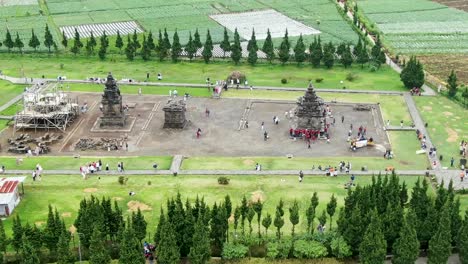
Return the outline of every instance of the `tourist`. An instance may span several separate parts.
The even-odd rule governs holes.
[[[210,116],[210,111],[207,107],[205,110],[205,116],[208,117]]]
[[[2,165],[0,167],[0,174],[5,173],[5,167],[6,166]]]
[[[33,170],[32,175],[33,182],[34,181],[36,181],[37,174],[35,170]]]
[[[120,162],[121,171],[124,172],[124,163],[122,162]]]
[[[273,122],[275,125],[276,122],[276,118],[278,117],[274,116],[273,117]]]
[[[125,142],[126,151],[128,152],[128,147],[129,149],[128,143],[129,142]]]
[[[162,74],[160,73],[158,73],[157,78],[159,81],[163,79]]]
[[[460,176],[460,181],[463,182],[465,176],[465,172],[462,170],[461,169]]]
[[[173,93],[174,97],[177,97],[178,95],[178,93],[176,89],[174,89]]]
[[[403,125],[403,120],[401,120],[400,122],[400,126],[402,129]]]
[[[173,94],[172,90],[169,90],[169,95],[171,99]]]
[[[248,125],[248,121],[246,119],[245,124],[245,128],[249,129],[247,128],[250,126]]]
[[[450,161],[450,166],[453,167],[454,165],[454,161],[455,161],[453,157],[452,157]]]
[[[299,176],[299,182],[301,183],[303,181],[304,175],[303,171],[301,170],[300,169]]]
[[[130,191],[129,194],[129,196],[133,196],[137,194],[133,191]]]
[[[156,163],[153,164],[153,169],[157,170],[156,169],[158,168],[158,164]]]
[[[267,141],[268,137],[268,134],[266,130],[264,133],[264,141]]]
[[[199,137],[200,139],[201,133],[202,132],[200,128],[199,127],[196,133],[197,140]]]
[[[256,163],[255,170],[257,171],[261,171],[261,165],[258,163]]]
[[[138,95],[141,96],[142,94],[142,90],[141,86],[138,90]]]
[[[105,169],[108,174],[109,172],[109,165],[110,164],[106,163],[106,168]]]
[[[261,125],[261,130],[264,131],[264,122],[262,120]]]
[[[279,123],[279,119],[276,115],[275,117],[275,121],[274,121],[277,126]]]
[[[122,171],[120,162],[118,162],[117,166],[117,170],[120,174]]]
[[[146,81],[148,81],[150,77],[150,73],[148,72],[147,71],[146,77]]]

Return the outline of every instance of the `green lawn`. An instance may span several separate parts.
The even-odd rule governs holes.
[[[4,105],[6,103],[16,96],[22,92],[23,92],[25,85],[19,85],[13,84],[7,81],[1,80],[0,81],[0,106]],[[3,66],[4,68],[3,62],[0,64],[2,68],[1,70],[4,70]]]
[[[9,124],[9,120],[6,120],[0,119],[0,131],[2,131],[5,127],[6,129],[8,122]]]
[[[212,81],[226,79],[229,74],[236,70],[246,74],[250,85],[267,86],[300,87],[306,87],[309,81],[318,78],[324,78],[323,82],[315,84],[319,88],[341,88],[345,85],[348,89],[365,90],[387,90],[402,91],[406,90],[400,81],[396,72],[386,66],[375,72],[371,72],[367,67],[362,68],[356,65],[349,69],[337,66],[331,69],[320,68],[316,69],[307,64],[299,67],[294,64],[282,66],[278,64],[259,64],[253,67],[243,63],[237,66],[230,62],[215,62],[208,64],[197,62],[183,62],[177,63],[152,61],[148,62],[137,60],[130,62],[123,57],[117,56],[113,60],[101,61],[96,58],[77,57],[69,56],[58,57],[34,54],[21,56],[5,54],[0,54],[0,63],[4,74],[18,77],[23,66],[25,76],[39,77],[43,75],[48,78],[55,78],[59,76],[65,76],[69,79],[84,79],[88,77],[105,77],[110,70],[117,79],[130,78],[142,81],[146,79],[146,73],[150,72],[151,81],[155,81],[158,71],[163,74],[164,82],[189,83],[205,83],[205,78],[210,77]],[[352,82],[346,81],[346,76],[350,73],[357,73],[357,79]],[[282,78],[289,79],[287,84],[280,83]],[[339,81],[344,81],[343,86]]]
[[[192,202],[197,195],[202,196],[210,206],[215,202],[220,202],[226,194],[230,195],[235,207],[244,195],[249,199],[253,197],[261,197],[265,200],[264,211],[274,215],[274,209],[281,197],[285,200],[285,205],[287,209],[293,200],[297,199],[300,203],[301,217],[305,215],[304,211],[314,191],[318,192],[321,201],[317,211],[321,213],[333,193],[337,196],[339,205],[343,205],[343,199],[347,192],[342,185],[350,179],[346,177],[333,178],[322,176],[306,176],[303,183],[299,184],[296,175],[290,176],[232,176],[229,186],[218,185],[216,176],[130,176],[126,186],[118,185],[117,176],[101,176],[101,178],[93,177],[87,180],[82,180],[80,176],[46,175],[41,182],[34,182],[29,178],[25,183],[25,197],[13,214],[19,214],[23,220],[32,223],[41,224],[47,219],[47,207],[49,203],[58,209],[64,215],[67,225],[71,225],[77,215],[80,200],[93,194],[98,197],[106,196],[117,200],[124,212],[128,213],[128,201],[138,201],[152,208],[143,212],[148,223],[149,236],[152,236],[155,229],[161,206],[165,206],[167,198],[173,198],[179,190],[183,200],[189,198]],[[372,178],[368,176],[356,176],[357,184],[369,184]],[[406,181],[408,186],[412,186],[418,177],[407,176],[400,179]],[[11,217],[5,221],[6,229],[11,234]],[[290,222],[286,218],[284,231],[288,233],[291,226]],[[300,219],[299,230],[306,230],[304,218]],[[128,196],[128,191],[135,191],[137,196]],[[150,180],[152,185],[147,185]]]
[[[179,95],[183,95],[188,92],[191,96],[202,97],[209,97],[213,94],[206,88],[201,88],[179,87],[153,86],[129,85],[119,85],[121,92],[125,94],[137,94],[140,87],[142,90],[142,94],[165,95],[169,95],[169,90],[177,89]],[[69,84],[70,91],[87,92],[98,92],[102,93],[103,89],[103,85],[89,84]]]
[[[451,157],[454,157],[457,161],[459,157],[459,145],[462,140],[468,141],[468,110],[462,108],[462,107],[443,96],[439,96],[435,97],[414,97],[415,101],[424,121],[428,123],[428,132],[430,135],[432,141],[437,148],[438,155],[443,155],[444,158],[442,162],[443,166],[449,167]]]
[[[104,165],[109,164],[110,170],[117,170],[117,162],[124,162],[124,168],[128,170],[151,170],[154,163],[158,163],[158,169],[166,170],[170,168],[172,160],[172,157],[168,156],[141,156],[127,157],[123,156],[111,157],[102,157],[82,156],[79,158],[75,158],[71,156],[51,156],[29,157],[22,156],[23,162],[21,165],[17,166],[15,157],[7,156],[0,157],[0,164],[5,165],[7,170],[33,170],[38,162],[42,166],[44,170],[76,170],[79,176],[79,167],[90,162],[101,160]]]

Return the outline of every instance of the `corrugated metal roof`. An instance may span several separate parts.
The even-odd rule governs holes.
[[[19,182],[15,180],[16,181],[13,181],[2,179],[3,184],[2,185],[0,188],[0,193],[13,193],[16,188]]]

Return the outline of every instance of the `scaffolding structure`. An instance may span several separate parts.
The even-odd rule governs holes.
[[[43,84],[36,84],[26,90],[23,95],[22,106],[22,110],[18,111],[15,116],[14,131],[16,132],[22,129],[33,129],[37,132],[37,129],[58,129],[64,133],[66,129],[80,113],[80,109],[77,98],[72,99],[63,91],[61,83],[45,83]]]

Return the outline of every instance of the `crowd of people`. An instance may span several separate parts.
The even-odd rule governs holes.
[[[99,161],[90,162],[86,165],[82,166],[80,166],[80,172],[84,180],[88,178],[87,176],[90,172],[92,174],[94,173],[102,170],[102,164],[103,166],[101,159],[97,160]],[[106,171],[109,171],[109,166],[110,165],[106,164]]]

